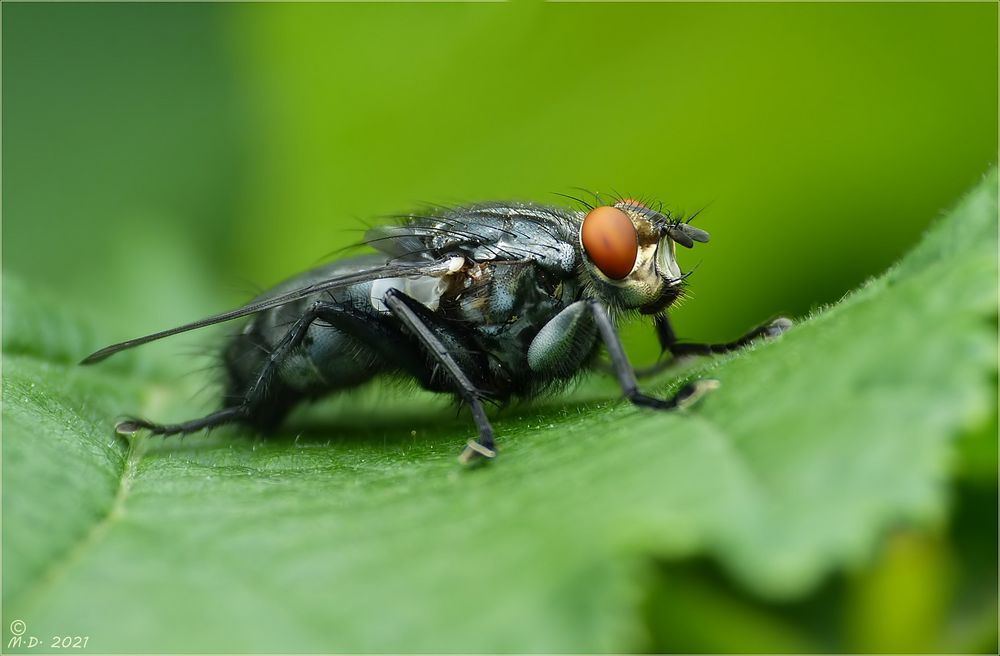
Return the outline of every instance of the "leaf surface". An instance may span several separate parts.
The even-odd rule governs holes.
[[[945,217],[901,263],[832,307],[815,312],[782,338],[651,381],[647,389],[667,395],[692,376],[715,376],[723,385],[693,410],[658,414],[621,402],[611,381],[595,379],[570,395],[502,411],[495,419],[502,455],[491,467],[462,471],[455,458],[472,425],[433,396],[374,387],[293,422],[286,435],[265,441],[229,430],[183,439],[138,438],[127,444],[111,434],[114,418],[130,410],[156,417],[193,414],[185,385],[119,366],[81,368],[72,364],[93,341],[93,330],[73,316],[48,313],[48,301],[4,282],[3,466],[4,645],[13,619],[23,619],[31,636],[88,635],[88,649],[100,651],[471,651],[584,652],[627,649],[643,640],[638,608],[649,560],[709,556],[756,595],[778,599],[806,595],[830,571],[863,565],[884,533],[900,525],[927,526],[945,520],[957,436],[986,426],[995,413],[997,344],[997,180],[995,172]],[[850,255],[849,236],[831,237],[830,246]]]

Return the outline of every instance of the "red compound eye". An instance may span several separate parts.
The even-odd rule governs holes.
[[[603,206],[591,210],[584,219],[581,231],[581,239],[585,252],[602,273],[611,279],[620,280],[626,278],[634,266],[638,252],[638,239],[634,225],[626,213],[620,209],[610,206]]]

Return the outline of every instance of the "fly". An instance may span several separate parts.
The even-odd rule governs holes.
[[[598,203],[581,210],[527,203],[485,203],[406,216],[400,224],[369,229],[363,242],[381,252],[342,260],[301,273],[235,310],[106,347],[85,358],[81,364],[94,364],[122,350],[195,329],[250,316],[242,331],[230,338],[222,353],[227,385],[219,411],[181,423],[161,424],[131,417],[115,426],[121,434],[144,429],[161,436],[190,433],[229,423],[242,423],[264,431],[276,428],[297,403],[360,385],[379,375],[408,375],[428,390],[451,394],[470,408],[478,433],[459,456],[463,463],[495,457],[498,449],[483,403],[535,396],[593,367],[603,344],[624,396],[636,406],[667,410],[689,405],[718,383],[711,380],[694,381],[666,400],[642,393],[615,326],[620,318],[635,313],[651,317],[662,349],[674,356],[721,353],[740,348],[756,338],[778,336],[792,324],[780,317],[729,343],[679,343],[669,321],[666,310],[683,295],[687,277],[676,262],[676,244],[686,248],[709,241],[709,234],[665,211],[628,198],[608,204],[598,195]]]

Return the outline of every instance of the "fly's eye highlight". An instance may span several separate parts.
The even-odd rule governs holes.
[[[638,238],[635,227],[626,213],[617,207],[603,206],[591,210],[584,219],[581,230],[581,241],[586,254],[603,274],[612,279],[619,280],[626,278],[634,266],[638,252]]]

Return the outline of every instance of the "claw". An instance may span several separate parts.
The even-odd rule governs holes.
[[[466,466],[475,464],[481,462],[486,462],[496,457],[496,451],[488,448],[473,440],[469,440],[465,448],[458,459],[461,464]]]
[[[773,338],[779,336],[790,329],[794,324],[792,320],[784,317],[780,317],[770,323],[765,327],[764,336],[767,338]]]
[[[116,434],[124,436],[130,436],[145,428],[149,428],[148,424],[140,420],[130,419],[126,420],[120,421],[114,427]]]
[[[699,379],[689,384],[677,394],[677,407],[681,409],[692,406],[708,393],[720,387],[721,383],[716,379]]]

